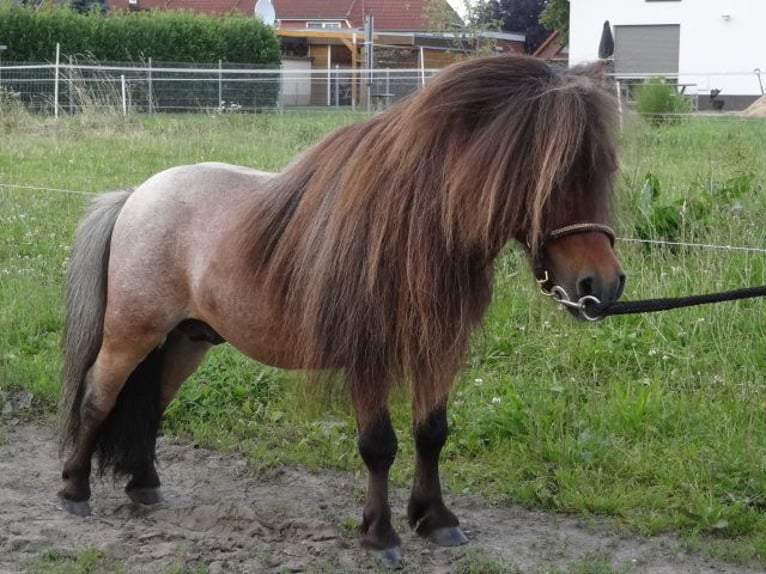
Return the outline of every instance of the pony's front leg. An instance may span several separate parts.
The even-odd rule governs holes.
[[[414,434],[416,450],[416,465],[413,485],[407,511],[410,526],[421,536],[441,546],[454,546],[466,543],[468,540],[460,528],[458,518],[444,505],[439,476],[439,459],[441,450],[446,441],[448,431],[446,411],[446,404],[442,403],[421,420],[414,421]]]
[[[388,482],[389,470],[394,460],[397,450],[397,439],[390,418],[388,410],[385,406],[378,408],[372,414],[368,412],[355,401],[358,430],[358,450],[368,470],[368,487],[362,522],[360,529],[360,541],[364,547],[378,551],[380,560],[387,566],[397,567],[401,560],[400,539],[391,524],[391,514],[388,496]]]

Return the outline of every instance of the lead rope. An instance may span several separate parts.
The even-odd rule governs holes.
[[[551,285],[547,272],[539,263],[535,261],[535,275],[544,295],[549,296],[563,306],[576,310],[587,321],[598,321],[608,316],[656,312],[706,304],[766,296],[766,285],[743,288],[727,291],[696,295],[628,301],[617,301],[603,308],[599,299],[591,295],[587,295],[575,301],[571,299],[565,289],[557,285]],[[613,246],[615,238],[614,232],[609,226],[593,223],[581,223],[560,228],[547,235],[547,241],[552,241],[567,235],[590,231],[601,232],[608,236]]]
[[[544,295],[552,297],[555,301],[563,306],[577,310],[582,317],[589,321],[598,321],[608,316],[617,315],[657,312],[679,308],[736,300],[766,296],[766,286],[757,286],[737,289],[728,291],[697,295],[628,301],[618,301],[602,308],[599,299],[591,295],[587,295],[575,301],[571,299],[566,291],[561,286],[555,285],[550,290],[540,289]],[[547,273],[545,278],[547,282]]]
[[[618,315],[656,312],[685,307],[728,301],[766,296],[766,286],[756,286],[726,291],[706,294],[666,298],[659,298],[630,301],[617,301],[602,309],[597,309],[600,318],[612,315]],[[588,303],[596,303],[592,301],[583,303],[587,308]]]

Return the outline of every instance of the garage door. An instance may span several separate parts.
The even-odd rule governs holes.
[[[633,26],[614,26],[615,54],[615,72],[620,75],[641,74],[645,73],[674,75],[678,73],[679,61],[679,47],[680,25],[637,25]]]

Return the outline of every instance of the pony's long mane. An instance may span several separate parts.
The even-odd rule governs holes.
[[[613,102],[586,74],[557,72],[539,60],[523,57],[499,56],[462,62],[440,73],[423,89],[374,118],[339,129],[309,149],[274,179],[264,201],[251,205],[243,233],[246,257],[271,294],[280,301],[286,317],[298,317],[299,331],[296,342],[305,352],[305,364],[312,369],[343,368],[353,384],[384,384],[399,378],[418,379],[418,386],[430,381],[443,396],[462,357],[469,332],[481,319],[491,296],[492,260],[509,239],[528,240],[533,247],[546,230],[545,223],[555,206],[580,201],[608,203],[605,197],[569,197],[563,202],[556,194],[588,189],[587,180],[614,169],[615,157],[610,131]]]

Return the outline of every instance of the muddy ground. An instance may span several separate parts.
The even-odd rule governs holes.
[[[242,457],[198,448],[189,442],[163,438],[159,442],[160,473],[163,478],[165,501],[156,507],[136,507],[129,503],[120,486],[107,479],[94,484],[92,517],[76,518],[61,510],[54,495],[59,485],[59,465],[51,427],[8,420],[0,423],[0,573],[26,571],[44,555],[76,556],[86,548],[98,548],[129,572],[205,571],[210,572],[368,572],[378,570],[375,558],[357,547],[354,531],[360,513],[365,478],[329,471],[309,471],[292,465],[258,472]],[[761,569],[721,564],[686,551],[681,541],[669,536],[642,538],[618,532],[614,525],[542,513],[511,506],[491,507],[475,496],[447,495],[448,502],[459,516],[472,543],[456,549],[437,548],[411,534],[399,518],[405,556],[404,572],[431,573],[498,571],[519,572],[588,571],[587,564],[611,564],[616,572],[665,573],[750,573]],[[408,491],[396,488],[391,495],[395,516],[403,516]]]

